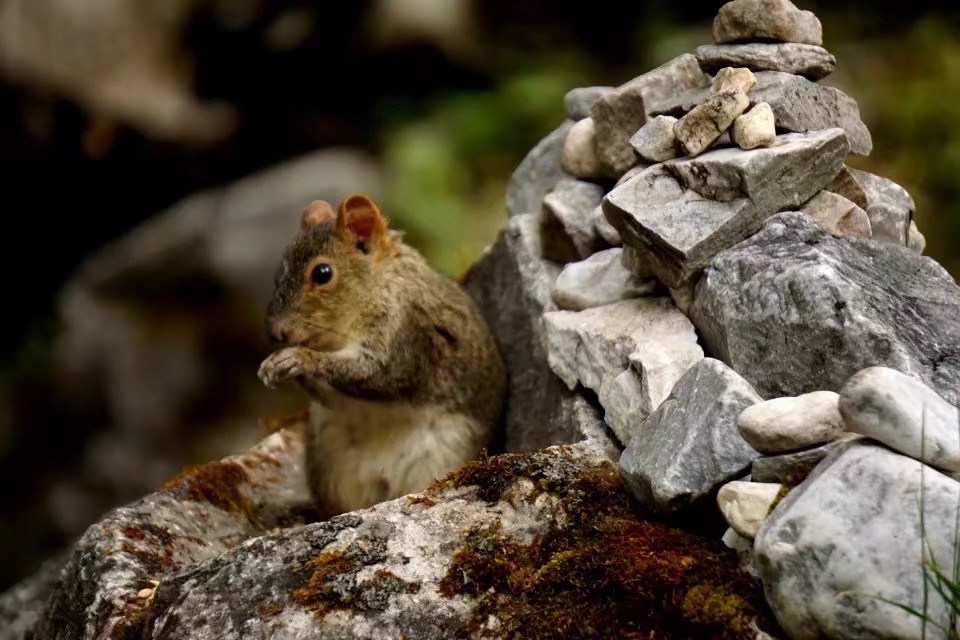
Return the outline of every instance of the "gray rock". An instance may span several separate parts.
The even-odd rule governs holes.
[[[737,424],[741,436],[757,451],[767,454],[796,450],[834,440],[844,434],[845,426],[838,409],[839,395],[831,391],[817,391],[796,397],[774,398],[748,408],[738,417]]]
[[[909,248],[918,254],[922,254],[926,245],[926,239],[916,226],[915,221],[911,220],[908,231],[907,244],[908,248]]]
[[[812,80],[818,80],[832,73],[836,64],[836,58],[822,47],[808,44],[792,43],[748,43],[739,44],[704,45],[697,48],[696,56],[702,69],[708,73],[713,74],[725,67],[746,67],[755,72],[764,71],[777,71],[804,76]]]
[[[602,204],[594,210],[592,215],[594,227],[597,233],[601,239],[612,247],[622,247],[623,243],[618,231],[608,222],[603,212]]]
[[[704,151],[718,139],[749,106],[749,100],[742,90],[732,90],[714,95],[692,109],[675,123],[674,130],[677,141],[688,156],[696,156]]]
[[[766,102],[760,102],[743,114],[736,118],[730,131],[731,139],[742,149],[747,150],[759,147],[769,147],[776,139],[776,129],[774,116],[771,107]]]
[[[752,464],[750,472],[751,479],[757,482],[771,482],[780,483],[790,486],[798,485],[807,478],[818,463],[851,440],[860,437],[851,434],[828,443],[802,450],[771,456],[765,456],[755,459]]]
[[[765,483],[750,481],[732,481],[723,485],[719,490],[717,496],[717,502],[721,512],[729,526],[738,534],[748,539],[754,539],[762,523],[766,518],[772,507],[786,487],[778,483]]]
[[[600,166],[596,148],[595,131],[595,126],[592,118],[588,117],[576,122],[570,129],[563,146],[561,158],[561,170],[574,177],[592,179],[603,177],[603,171]]]
[[[530,151],[517,167],[511,177],[506,196],[506,208],[509,216],[513,217],[522,214],[539,212],[544,196],[552,190],[560,179],[567,176],[560,165],[564,146],[571,128],[575,123],[571,120],[567,120],[557,129],[549,134]]]
[[[825,190],[841,196],[854,203],[862,209],[866,209],[869,205],[866,193],[849,168],[844,166],[830,184],[825,187]]]
[[[759,456],[740,436],[736,427],[736,419],[740,412],[761,400],[751,386],[731,369],[717,360],[706,358],[690,368],[676,384],[667,399],[646,420],[627,446],[620,459],[620,470],[629,488],[642,504],[657,511],[676,511],[706,496],[721,485],[746,473],[752,460]]]
[[[809,201],[802,206],[800,210],[821,224],[834,235],[864,238],[872,238],[872,229],[869,216],[864,210],[848,199],[826,189],[817,194]]]
[[[577,312],[559,311],[545,313],[543,317],[544,340],[550,367],[572,391],[579,384],[597,393],[599,401],[605,412],[605,419],[622,443],[626,443],[641,421],[666,398],[674,384],[687,369],[703,357],[691,322],[666,298],[637,298]]]
[[[57,583],[61,572],[68,559],[65,555],[45,562],[36,573],[8,590],[0,596],[0,640],[27,640],[43,614],[46,602]]]
[[[955,472],[960,471],[960,414],[957,407],[947,402],[938,394],[914,378],[888,367],[871,367],[855,373],[841,388],[839,409],[849,431],[873,438],[894,449],[937,468]]]
[[[570,119],[577,121],[582,120],[590,116],[590,112],[593,105],[600,97],[611,94],[616,90],[614,87],[600,86],[591,86],[587,87],[580,87],[572,89],[565,94],[564,99],[564,106],[566,114]]]
[[[601,186],[591,182],[565,178],[559,181],[554,189],[544,197],[543,204],[544,219],[543,256],[547,259],[562,263],[585,259],[605,246],[594,226],[593,211],[601,204],[605,191]]]
[[[711,82],[711,78],[701,70],[695,56],[688,53],[684,53],[652,70],[622,85],[619,89],[629,91],[640,90],[648,115],[654,110],[667,101],[672,100],[677,93],[695,89],[709,89]]]
[[[878,363],[918,377],[954,405],[960,400],[960,312],[960,288],[938,263],[892,244],[832,236],[803,213],[789,212],[772,217],[758,234],[716,257],[699,281],[691,316],[709,352],[743,373],[765,398],[797,395],[818,390],[838,390],[855,372]]]
[[[711,90],[715,94],[738,89],[746,94],[756,85],[756,78],[751,70],[745,67],[736,67],[730,66],[721,69],[716,73],[712,81]]]
[[[867,156],[873,147],[870,132],[862,121],[856,101],[838,89],[813,82],[796,75],[774,71],[762,71],[755,73],[757,81],[749,96],[753,103],[767,102],[772,108],[778,130],[793,132],[819,131],[835,127],[843,128],[850,142],[851,152]],[[652,113],[680,116],[710,98],[710,90],[696,89],[674,95],[672,99],[663,101]]]
[[[595,440],[616,455],[598,411],[578,394],[570,392],[550,371],[542,344],[539,325],[541,314],[556,308],[551,299],[551,290],[561,270],[558,266],[542,259],[542,230],[538,214],[525,214],[509,220],[492,246],[481,257],[468,276],[465,286],[497,338],[510,374],[505,422],[505,446],[508,451],[533,450],[557,444],[575,443],[585,439]]]
[[[907,243],[910,223],[915,210],[914,200],[905,189],[891,180],[860,170],[850,169],[851,175],[860,185],[866,196],[866,211],[870,219],[874,239],[903,245]]]
[[[630,144],[642,159],[652,162],[660,162],[676,157],[678,154],[676,137],[674,133],[674,126],[677,120],[671,116],[658,116],[645,123],[630,139]]]
[[[552,299],[561,310],[577,311],[650,294],[656,286],[656,281],[651,277],[639,278],[622,264],[622,248],[611,248],[597,253],[585,260],[566,265],[555,283],[552,293]]]
[[[811,11],[802,11],[788,0],[734,0],[722,5],[713,23],[713,38],[719,44],[755,40],[770,40],[818,45],[822,45],[822,27],[818,18]]]
[[[670,288],[675,288],[698,272],[718,253],[736,244],[757,231],[769,215],[786,208],[798,206],[817,192],[834,177],[848,151],[843,131],[833,129],[827,131],[779,136],[773,147],[754,150],[722,149],[712,151],[698,158],[683,158],[652,166],[610,192],[603,201],[604,213],[625,241],[646,256],[655,275]]]
[[[950,572],[957,541],[955,527],[960,483],[929,468],[922,470],[921,463],[873,444],[854,442],[820,463],[805,482],[791,491],[762,524],[754,548],[767,599],[786,633],[795,640],[812,640],[822,637],[896,639],[921,637],[922,621],[899,608],[895,603],[923,611],[929,622],[926,638],[947,638],[932,625],[948,626],[947,606],[932,588],[924,607],[924,561],[931,558]]]

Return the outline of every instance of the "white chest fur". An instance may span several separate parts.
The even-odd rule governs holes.
[[[326,507],[337,513],[368,507],[376,503],[425,489],[430,483],[477,457],[489,436],[477,421],[467,416],[433,407],[413,407],[407,404],[362,401],[335,394],[322,404],[314,402],[311,407],[307,460],[307,469],[312,490]]]

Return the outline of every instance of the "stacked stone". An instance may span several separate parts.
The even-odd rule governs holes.
[[[912,221],[915,204],[904,189],[890,180],[845,166],[848,154],[869,155],[873,144],[855,101],[838,89],[817,83],[835,69],[835,58],[823,48],[820,21],[785,0],[734,0],[722,6],[714,24],[714,41],[617,87],[588,87],[571,90],[564,101],[569,120],[533,150],[514,174],[508,196],[509,223],[502,237],[474,271],[469,286],[506,347],[508,360],[523,357],[522,374],[511,379],[507,442],[514,447],[528,446],[529,406],[564,406],[570,396],[588,398],[623,449],[619,462],[621,475],[636,498],[649,510],[665,512],[719,507],[731,526],[724,540],[742,552],[763,582],[772,607],[790,637],[862,637],[867,628],[878,637],[920,624],[895,607],[883,608],[865,596],[846,602],[839,589],[853,582],[865,593],[919,608],[921,566],[899,552],[899,545],[920,540],[917,513],[905,507],[917,494],[922,466],[937,498],[924,517],[946,532],[960,491],[955,479],[960,389],[960,289],[941,266],[922,256],[923,240]],[[901,373],[897,395],[911,384],[922,386],[940,411],[934,440],[898,431],[918,404],[893,409],[853,384],[876,364]],[[597,433],[595,425],[567,410],[538,438],[560,442]],[[883,507],[883,531],[900,531],[898,541],[861,535],[881,495],[899,482],[908,489]],[[817,569],[830,543],[844,549],[833,574]],[[551,370],[563,383],[549,395],[531,371]],[[788,540],[797,521],[810,530],[811,542]],[[855,560],[876,569],[851,579]],[[817,625],[841,617],[841,631]],[[845,499],[831,501],[829,492],[843,490]],[[863,472],[866,487],[850,478]],[[946,533],[933,545],[946,549]]]

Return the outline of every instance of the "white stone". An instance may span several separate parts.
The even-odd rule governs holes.
[[[802,206],[801,211],[816,220],[834,234],[839,236],[868,238],[872,237],[872,229],[869,217],[866,211],[843,196],[828,190],[823,190]]]
[[[785,397],[768,400],[747,409],[738,417],[737,424],[741,436],[755,449],[763,453],[771,454],[792,451],[834,440],[843,434],[845,427],[838,408],[839,395],[831,391],[817,391],[795,397]]]
[[[622,248],[614,248],[599,252],[582,261],[566,264],[553,288],[552,295],[554,301],[560,309],[578,311],[649,294],[656,288],[656,280],[652,277],[638,278],[622,264]]]
[[[717,497],[717,503],[728,525],[739,535],[751,540],[755,537],[762,523],[768,515],[772,507],[786,486],[778,483],[765,483],[745,481],[732,481],[722,486],[719,490]]]
[[[704,357],[692,325],[668,298],[636,298],[578,312],[556,311],[545,313],[542,318],[544,341],[550,367],[572,391],[579,384],[595,392],[605,412],[605,420],[623,443],[630,441],[629,431],[639,427],[639,423],[667,397],[674,384],[688,368]]]
[[[651,162],[661,162],[678,156],[677,143],[674,128],[677,118],[665,115],[661,115],[647,121],[630,139],[630,143],[641,158]]]
[[[773,110],[767,102],[760,102],[747,112],[735,119],[731,131],[731,138],[741,149],[751,149],[770,146],[776,140],[776,131]]]
[[[745,67],[726,67],[719,70],[714,77],[711,88],[714,93],[721,93],[738,89],[747,94],[756,85],[756,78],[752,71]]]
[[[957,409],[928,387],[912,377],[887,367],[870,367],[853,375],[841,389],[839,409],[849,431],[873,438],[900,452],[939,468],[951,471],[960,471],[960,417]]]
[[[926,240],[923,234],[919,230],[913,220],[911,220],[909,225],[907,237],[907,247],[913,250],[918,254],[922,254],[926,245]]]
[[[793,640],[819,640],[823,638],[920,639],[923,621],[899,608],[896,603],[925,612],[928,640],[947,638],[933,625],[948,626],[948,606],[931,588],[924,606],[925,563],[933,559],[950,573],[958,539],[956,523],[960,483],[912,459],[861,439],[820,463],[803,483],[791,490],[764,521],[753,544],[766,598],[787,636]]]
[[[602,175],[596,151],[594,120],[588,117],[578,121],[570,128],[563,146],[561,158],[561,168],[567,173],[578,178],[596,178]]]

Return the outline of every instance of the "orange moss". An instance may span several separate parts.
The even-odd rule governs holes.
[[[227,512],[238,512],[249,513],[251,509],[250,501],[238,490],[241,484],[249,481],[248,472],[240,465],[234,462],[217,461],[198,465],[187,469],[174,478],[162,485],[162,489],[171,492],[179,498],[208,503]]]
[[[338,576],[356,571],[357,568],[354,563],[347,559],[345,552],[341,550],[329,552],[323,552],[315,556],[308,561],[301,571],[310,570],[311,574],[303,586],[291,590],[290,594],[293,601],[299,604],[322,620],[328,613],[334,610],[349,608],[350,603],[345,600],[342,594],[338,593],[332,588],[334,579]]]

